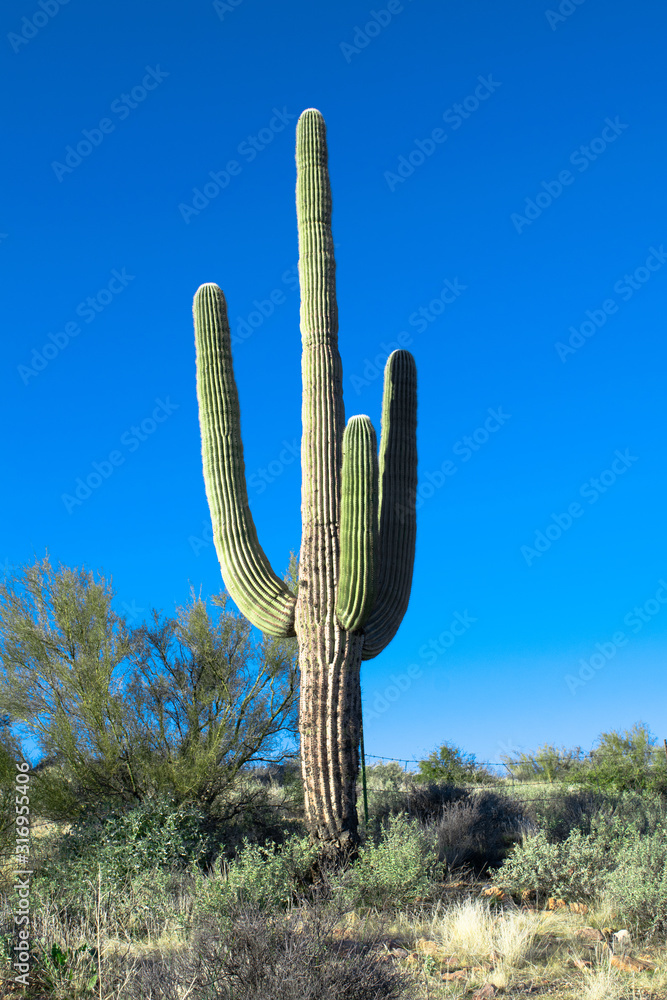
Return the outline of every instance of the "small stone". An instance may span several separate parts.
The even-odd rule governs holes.
[[[401,947],[393,947],[388,949],[388,953],[391,957],[399,959],[405,959],[409,957],[409,952],[405,949]]]
[[[468,973],[467,969],[461,969],[456,971],[450,972],[446,972],[442,973],[442,977],[443,981],[449,982],[454,981],[459,981],[467,979]]]
[[[474,993],[472,1000],[488,1000],[496,996],[497,990],[491,983],[487,983]]]
[[[482,892],[482,896],[489,897],[500,901],[506,899],[505,893],[500,887],[494,886],[485,888]]]
[[[576,937],[584,941],[595,943],[603,942],[605,938],[603,934],[600,930],[590,927],[585,927],[579,929],[576,933]]]
[[[649,970],[652,968],[651,964],[628,956],[623,956],[612,954],[610,961],[612,966],[622,971],[637,973]]]
[[[627,929],[622,929],[612,935],[612,947],[615,954],[625,955],[629,954],[631,947],[631,935]]]
[[[436,942],[425,938],[420,938],[415,942],[415,946],[418,952],[425,955],[436,956],[439,950]]]

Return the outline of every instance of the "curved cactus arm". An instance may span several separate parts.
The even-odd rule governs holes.
[[[376,602],[366,624],[362,656],[365,661],[378,655],[392,639],[399,627],[408,605],[413,571],[416,535],[417,456],[416,439],[417,379],[414,359],[408,351],[398,350],[389,356],[385,369],[379,468],[380,509],[379,514],[379,561]]]
[[[251,623],[268,635],[276,637],[294,636],[295,597],[273,571],[259,542],[248,502],[240,424],[240,410],[231,357],[231,340],[225,298],[218,285],[210,283],[201,286],[195,296],[193,309],[195,328],[197,367],[197,391],[202,442],[203,467],[206,490],[212,521],[215,545],[224,581],[234,602]]]
[[[343,439],[340,534],[340,573],[336,609],[337,618],[342,628],[354,632],[363,627],[372,611],[375,595],[375,583],[378,543],[378,469],[376,433],[368,416],[356,416],[350,418],[345,429]]]

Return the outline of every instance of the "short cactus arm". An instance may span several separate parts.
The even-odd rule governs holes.
[[[416,366],[411,353],[399,349],[390,355],[385,368],[379,471],[380,510],[379,515],[379,563],[376,600],[371,615],[366,624],[362,656],[365,661],[377,656],[392,639],[399,627],[408,605],[413,571],[416,536],[417,453],[416,442],[416,415],[417,405]]]
[[[259,542],[248,502],[240,427],[240,410],[231,357],[231,339],[224,295],[216,284],[204,284],[196,292],[193,309],[195,325],[197,365],[197,390],[202,441],[203,470],[216,548],[224,582],[233,600],[251,623],[271,637],[294,636],[295,597],[273,571]]]
[[[378,543],[378,470],[376,434],[368,416],[354,416],[348,421],[343,438],[340,537],[340,578],[338,587],[336,611],[339,623],[345,629],[353,632],[363,627],[371,613],[374,601]]]

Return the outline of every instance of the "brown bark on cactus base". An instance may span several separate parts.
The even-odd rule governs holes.
[[[306,824],[312,840],[317,843],[323,856],[338,860],[355,855],[359,840],[356,795],[356,784],[359,771],[359,751],[361,712],[360,670],[363,635],[346,633],[337,624],[322,627],[302,620],[297,628],[299,637],[300,689],[299,722],[301,741],[301,763],[304,788]],[[306,608],[304,617],[310,617]]]

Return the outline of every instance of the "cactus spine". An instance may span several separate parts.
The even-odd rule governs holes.
[[[410,353],[396,350],[386,362],[379,460],[375,434],[368,416],[352,417],[345,427],[342,387],[342,366],[337,344],[338,324],[325,122],[319,112],[311,108],[302,114],[297,125],[297,202],[302,348],[302,533],[297,597],[274,573],[259,542],[247,500],[238,398],[231,361],[231,340],[224,296],[216,284],[200,286],[194,301],[198,393],[204,477],[222,576],[232,598],[253,624],[272,636],[298,636],[301,681],[299,719],[306,816],[311,835],[325,850],[337,853],[354,846],[357,839],[356,782],[358,773],[361,715],[360,662],[381,652],[396,633],[407,607],[413,570],[416,527],[416,369]]]

